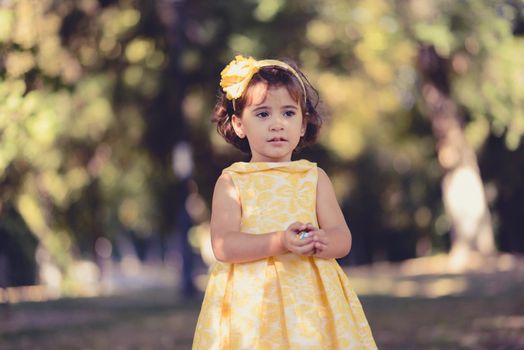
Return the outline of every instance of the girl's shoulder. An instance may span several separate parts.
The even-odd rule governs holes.
[[[322,178],[322,180],[326,180],[330,181],[329,175],[320,167],[317,167],[317,171],[319,179]]]
[[[220,195],[238,198],[238,192],[235,186],[233,178],[230,173],[223,172],[218,178],[215,184],[214,192],[215,196]]]

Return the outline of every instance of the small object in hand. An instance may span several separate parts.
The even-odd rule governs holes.
[[[301,240],[305,239],[309,237],[309,233],[307,231],[303,231],[298,234],[298,238]]]

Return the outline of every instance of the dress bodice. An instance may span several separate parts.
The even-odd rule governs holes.
[[[224,172],[230,175],[238,192],[242,208],[241,231],[256,234],[286,229],[291,223],[297,221],[317,225],[316,210],[317,164],[304,160],[289,162],[276,163],[268,162],[258,162],[252,163],[238,162],[225,169]]]

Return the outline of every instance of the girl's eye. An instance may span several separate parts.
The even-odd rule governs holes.
[[[296,114],[296,112],[292,110],[291,110],[284,112],[284,116],[289,117],[295,116]]]
[[[255,115],[260,118],[265,118],[269,116],[269,113],[267,112],[260,112]]]

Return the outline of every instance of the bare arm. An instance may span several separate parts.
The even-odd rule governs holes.
[[[240,232],[241,212],[240,200],[231,178],[228,174],[222,174],[217,181],[214,192],[212,204],[211,229],[211,239],[213,251],[217,260],[224,262],[236,263],[253,261],[282,254],[291,251],[298,254],[307,254],[312,252],[314,243],[312,238],[302,241],[295,239],[296,233],[306,226],[299,223],[292,224],[286,231],[281,231],[257,234],[251,234]]]
[[[312,228],[311,233],[315,242],[316,256],[324,258],[340,258],[345,256],[350,252],[352,240],[351,234],[339,205],[331,182],[324,170],[318,167],[317,200],[316,206],[317,214],[317,218],[320,229]]]

